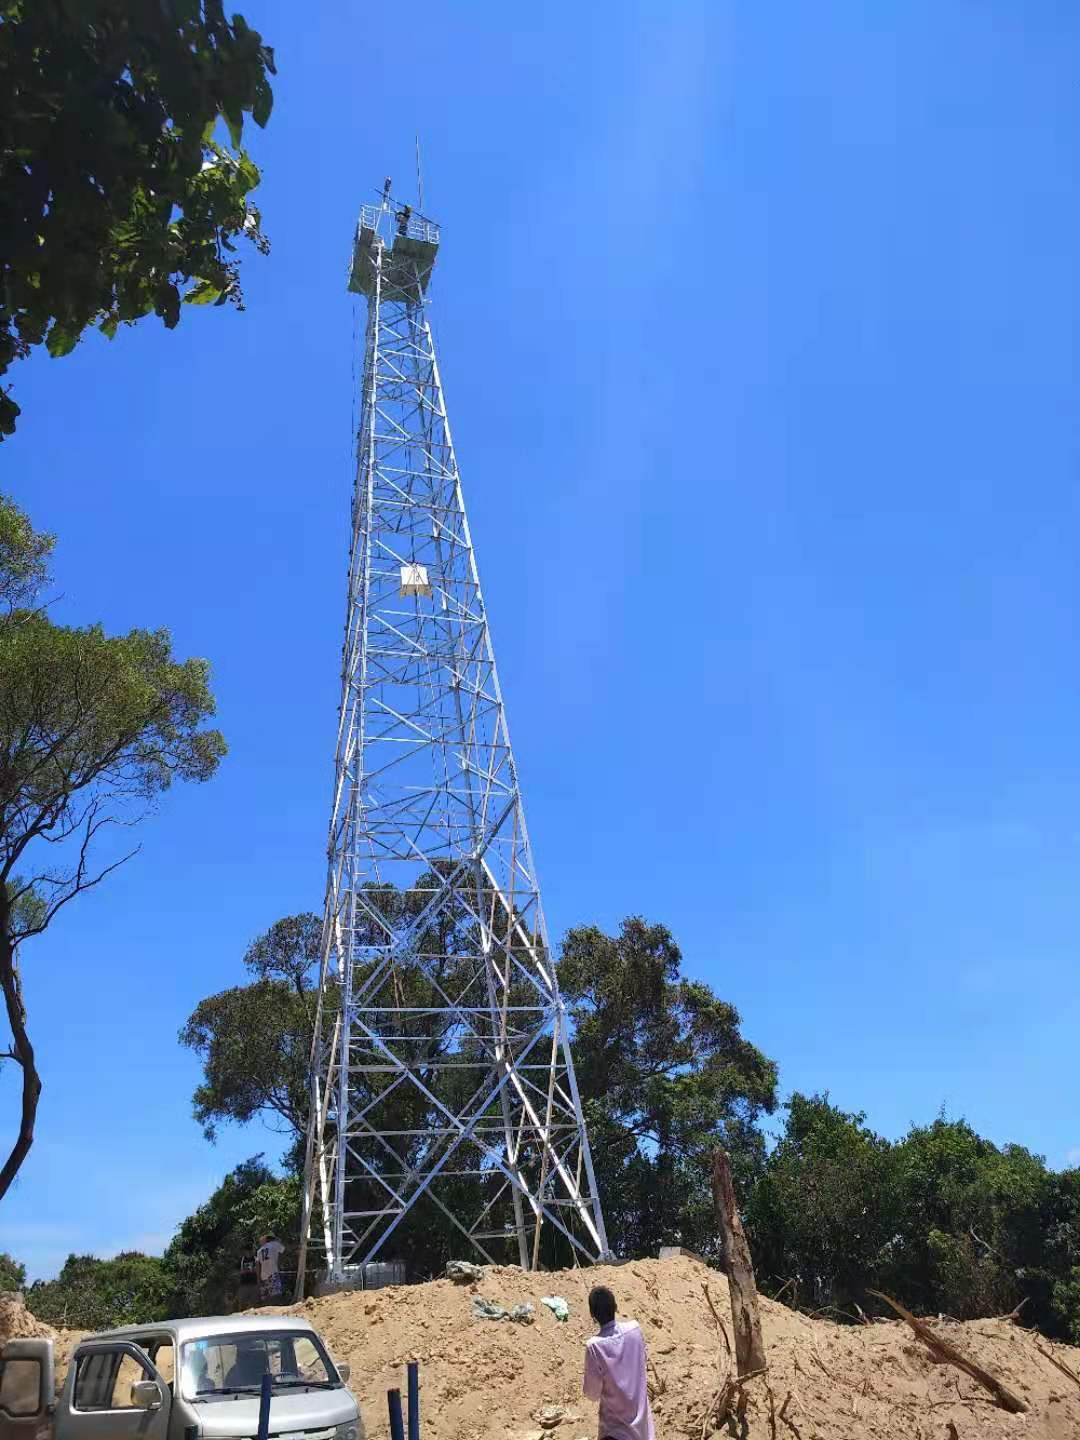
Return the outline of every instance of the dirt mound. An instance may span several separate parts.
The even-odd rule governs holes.
[[[391,1385],[405,1389],[405,1362],[419,1360],[424,1440],[520,1440],[545,1433],[557,1440],[585,1440],[596,1435],[596,1409],[580,1397],[584,1339],[594,1331],[587,1313],[587,1292],[593,1284],[609,1284],[625,1317],[639,1320],[648,1344],[657,1440],[701,1439],[703,1416],[717,1385],[718,1334],[703,1293],[705,1283],[730,1334],[730,1316],[725,1279],[691,1258],[679,1258],[530,1276],[510,1267],[485,1267],[475,1287],[446,1282],[326,1296],[290,1310],[310,1316],[337,1358],[352,1365],[351,1385],[361,1401],[365,1440],[388,1437],[385,1393]],[[953,1366],[935,1364],[905,1324],[888,1322],[853,1328],[801,1315],[765,1300],[763,1317],[776,1424],[770,1419],[770,1397],[761,1379],[749,1382],[748,1435],[751,1440],[945,1440],[955,1432],[957,1440],[1076,1440],[1080,1435],[1080,1383],[1055,1366],[1046,1351],[1080,1376],[1080,1350],[1052,1344],[1003,1320],[939,1324],[941,1333],[1028,1402],[1027,1415],[1010,1416]],[[473,1318],[474,1295],[507,1307],[529,1300],[536,1309],[532,1326]],[[569,1301],[570,1321],[560,1323],[540,1298],[555,1293]],[[566,1414],[554,1429],[543,1432],[536,1417],[544,1406],[561,1406]]]
[[[26,1307],[20,1295],[8,1292],[0,1294],[0,1344],[12,1339],[56,1337],[56,1332],[47,1324],[37,1319]]]

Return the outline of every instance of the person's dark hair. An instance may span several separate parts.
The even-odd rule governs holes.
[[[596,1286],[590,1292],[588,1302],[590,1314],[595,1322],[601,1326],[608,1324],[614,1321],[616,1313],[616,1302],[613,1292],[605,1286]]]

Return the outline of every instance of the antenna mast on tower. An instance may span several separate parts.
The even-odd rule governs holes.
[[[368,299],[335,778],[311,1094],[298,1296],[310,1237],[324,1249],[328,1283],[363,1282],[363,1265],[422,1253],[435,1228],[451,1231],[489,1261],[573,1263],[606,1257],[608,1248],[570,1049],[568,1025],[551,954],[425,299],[440,241],[437,226],[392,198],[387,180],[380,205],[363,206],[355,237],[349,288]]]

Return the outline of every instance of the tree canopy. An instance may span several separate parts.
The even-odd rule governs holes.
[[[852,1320],[881,1309],[866,1292],[880,1288],[917,1310],[966,1318],[1002,1313],[1025,1301],[1023,1318],[1050,1336],[1080,1341],[1080,1168],[1055,1173],[1022,1146],[993,1144],[962,1120],[940,1117],[894,1141],[875,1133],[861,1112],[844,1112],[825,1095],[791,1095],[778,1134],[767,1144],[762,1121],[776,1107],[776,1067],[742,1035],[735,1009],[683,972],[680,951],[667,928],[631,916],[614,936],[590,926],[568,932],[557,969],[572,1018],[576,1065],[610,1239],[620,1257],[655,1255],[660,1244],[682,1244],[715,1261],[719,1255],[709,1189],[709,1161],[716,1144],[726,1145],[736,1161],[739,1194],[761,1289],[796,1306]],[[181,1036],[205,1061],[195,1110],[204,1126],[266,1118],[297,1140],[304,1129],[305,1085],[320,924],[307,913],[277,922],[243,956],[251,981],[201,1003]],[[292,1251],[299,1237],[301,1186],[295,1143],[279,1176],[258,1155],[234,1170],[201,1208],[184,1222],[159,1265],[168,1308],[177,1314],[219,1311],[235,1303],[239,1256],[261,1233],[273,1229]],[[160,1294],[152,1267],[135,1271],[148,1285],[124,1290],[109,1270],[87,1269],[83,1257],[61,1276],[77,1298],[33,1286],[52,1308],[44,1318],[88,1304],[81,1290],[92,1284],[109,1297],[127,1295],[124,1320],[139,1318]],[[433,1272],[461,1248],[457,1233],[441,1212],[417,1211],[400,1244],[414,1279]],[[468,917],[447,915],[431,949],[451,960],[473,943]],[[395,1129],[424,1124],[424,1110],[415,1100],[397,1097],[410,1111],[395,1117]],[[379,897],[380,908],[408,913],[419,898],[408,892]],[[551,1242],[540,1257],[547,1267],[567,1263]],[[414,972],[400,979],[415,999],[425,985]],[[447,1040],[432,1018],[429,1055]]]
[[[787,1103],[784,1129],[747,1197],[745,1216],[752,1244],[758,1281],[762,1288],[806,1309],[849,1307],[865,1299],[866,1288],[884,1283],[898,1218],[898,1188],[892,1146],[866,1126],[862,1113],[845,1113],[831,1104],[827,1096],[794,1095]]]
[[[250,946],[243,960],[253,980],[202,1000],[181,1030],[179,1039],[203,1058],[203,1077],[194,1094],[194,1113],[211,1139],[223,1121],[244,1124],[259,1116],[293,1141],[282,1159],[287,1172],[294,1175],[301,1168],[307,1124],[307,1077],[315,1014],[315,964],[318,959],[321,921],[308,913],[280,920]],[[470,1081],[468,1069],[432,1069],[450,1045],[459,1047],[463,1057],[472,1042],[458,1037],[455,1022],[439,1009],[439,992],[455,993],[467,983],[480,942],[473,914],[448,904],[434,917],[417,938],[418,947],[430,957],[430,974],[405,966],[393,979],[400,1002],[414,1008],[410,1022],[423,1084],[445,1104],[458,1110]],[[354,1077],[374,1123],[397,1133],[398,1152],[370,1157],[371,1168],[407,1168],[418,1158],[435,1106],[416,1087],[395,1085],[387,1074],[371,1073]],[[399,1227],[395,1243],[409,1256],[417,1274],[436,1271],[461,1247],[452,1223],[427,1196]],[[409,890],[372,886],[379,916],[403,919],[427,909],[435,877],[427,873]],[[452,1186],[468,1182],[446,1181],[441,1197],[450,1209],[478,1209],[473,1196],[458,1195]],[[324,1012],[325,1038],[331,1033],[335,1003],[331,983],[329,1010]],[[506,1218],[498,1206],[493,1211],[492,1230]],[[369,940],[374,944],[381,934],[372,920]],[[363,984],[364,968],[358,966],[356,984]],[[500,1202],[509,1215],[510,1199]]]
[[[747,1200],[746,1217],[761,1287],[796,1304],[854,1315],[853,1306],[874,1310],[867,1289],[882,1288],[918,1311],[948,1314],[960,1319],[1005,1313],[1024,1300],[1024,1319],[1049,1335],[1080,1340],[1080,1170],[1050,1171],[1043,1160],[1019,1145],[996,1146],[962,1121],[941,1117],[892,1143],[866,1127],[864,1115],[844,1113],[826,1097],[795,1095],[788,1101],[784,1128]]]
[[[169,328],[179,323],[182,304],[242,304],[235,242],[243,237],[265,251],[258,212],[248,198],[261,176],[241,143],[245,113],[264,126],[272,108],[273,52],[239,14],[227,20],[219,0],[0,0],[0,375],[39,343],[54,357],[70,353],[87,327],[95,324],[111,339],[118,327],[155,312]],[[0,389],[0,437],[13,431],[20,407]]]
[[[221,1122],[244,1124],[259,1116],[291,1138],[290,1163],[297,1164],[295,1150],[305,1134],[307,1119],[307,1075],[315,1013],[315,986],[322,921],[311,913],[281,919],[250,946],[242,959],[254,981],[218,993],[201,1001],[179,1033],[180,1042],[203,1058],[203,1079],[193,1095],[193,1110],[208,1139],[214,1140]]]
[[[96,1330],[150,1322],[176,1316],[226,1313],[237,1305],[240,1255],[251,1251],[263,1233],[274,1232],[291,1248],[296,1242],[300,1211],[299,1182],[295,1177],[279,1178],[256,1155],[231,1171],[204,1204],[182,1222],[162,1257],[130,1251],[105,1260],[89,1255],[70,1255],[56,1278],[34,1282],[25,1294],[32,1314],[52,1324],[77,1329]],[[0,1256],[0,1292],[5,1288],[3,1264],[6,1257]]]
[[[5,1252],[0,1252],[0,1293],[23,1290],[26,1280],[26,1271],[24,1265]]]
[[[278,1177],[264,1163],[260,1154],[235,1167],[203,1205],[181,1223],[161,1262],[172,1314],[224,1314],[236,1304],[240,1256],[253,1248],[263,1233],[274,1233],[291,1249],[298,1238],[300,1211],[300,1182],[296,1176]]]
[[[667,927],[630,916],[613,937],[590,925],[567,932],[558,966],[559,983],[573,1023],[573,1050],[610,1243],[619,1256],[655,1254],[660,1244],[682,1244],[703,1254],[717,1253],[710,1186],[711,1154],[719,1143],[732,1153],[737,1174],[744,1182],[762,1161],[764,1151],[757,1120],[776,1106],[777,1066],[741,1035],[739,1013],[704,984],[684,975],[680,950]]]
[[[98,625],[73,627],[55,624],[43,608],[30,608],[45,582],[50,539],[36,534],[24,513],[0,495],[0,591],[9,606],[0,616],[0,939],[0,978],[13,1045],[3,1056],[23,1069],[23,1102],[19,1134],[0,1175],[0,1198],[5,1193],[31,1145],[40,1083],[19,980],[18,947],[45,930],[59,910],[132,856],[109,850],[106,861],[96,858],[104,837],[116,827],[135,825],[174,780],[204,781],[213,774],[226,748],[220,733],[203,725],[215,710],[207,661],[175,659],[168,630],[135,630],[111,637]]]
[[[754,1120],[775,1105],[776,1068],[739,1034],[738,1014],[707,987],[682,975],[679,951],[666,929],[631,918],[613,938],[591,927],[569,932],[557,972],[575,1027],[574,1050],[611,1240],[619,1254],[653,1253],[659,1244],[675,1241],[714,1251],[709,1175],[711,1149],[722,1142],[738,1155],[743,1173],[760,1163],[764,1148]],[[243,960],[254,980],[202,1000],[179,1035],[203,1060],[203,1078],[193,1097],[196,1117],[210,1136],[224,1120],[243,1124],[260,1116],[293,1137],[286,1168],[298,1169],[307,1111],[306,1077],[314,1014],[313,989],[321,926],[312,914],[282,919],[250,947]],[[445,912],[436,920],[441,933],[420,938],[424,953],[443,957],[430,980],[411,967],[400,975],[402,1001],[423,1010],[439,1005],[435,985],[454,994],[453,957],[475,953],[472,917]],[[400,1227],[399,1243],[418,1273],[439,1268],[462,1244],[443,1211],[422,1204]],[[406,1165],[421,1148],[431,1105],[411,1086],[390,1088],[386,1077],[365,1077],[365,1102],[381,1105],[386,1129],[421,1133],[401,1141]],[[451,1024],[436,1011],[409,1021],[426,1028],[420,1056],[434,1062],[449,1042]],[[424,905],[431,884],[423,877],[414,891],[378,897],[381,912],[409,914]],[[460,1099],[450,1091],[466,1071],[424,1072],[425,1083],[455,1108]],[[547,1237],[551,1264],[560,1260],[554,1235]],[[511,1216],[498,1213],[491,1230]]]
[[[168,1285],[161,1258],[132,1251],[105,1260],[89,1255],[70,1255],[56,1278],[50,1281],[36,1281],[26,1293],[27,1304],[35,1316],[53,1325],[76,1329],[97,1330],[164,1319],[170,1316]]]

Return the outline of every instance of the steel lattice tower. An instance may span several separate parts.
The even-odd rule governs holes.
[[[407,1258],[425,1223],[448,1223],[484,1257],[536,1267],[542,1244],[565,1262],[599,1259],[609,1253],[571,1054],[566,1014],[556,981],[425,299],[440,240],[436,226],[391,200],[386,190],[381,205],[363,207],[355,237],[349,288],[368,299],[339,720],[305,1182],[303,1236],[324,1247],[328,1282],[356,1281],[372,1259]]]

